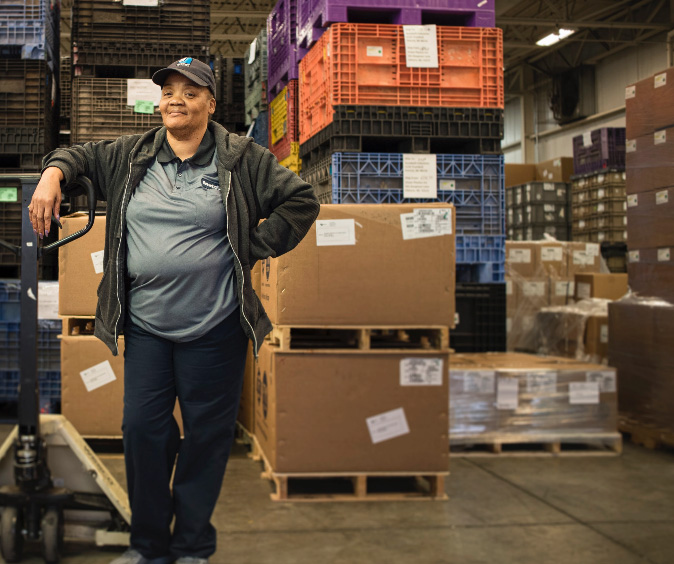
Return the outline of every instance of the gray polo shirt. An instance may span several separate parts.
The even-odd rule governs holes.
[[[227,234],[225,208],[223,202],[219,183],[216,164],[217,152],[212,133],[208,129],[195,155],[183,161],[176,157],[167,139],[131,198],[127,212],[127,272],[130,279],[129,314],[133,322],[152,334],[177,342],[184,342],[199,338],[222,321],[238,307],[235,282],[234,257]]]

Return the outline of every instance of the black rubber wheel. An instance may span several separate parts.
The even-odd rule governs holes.
[[[22,559],[23,543],[23,513],[13,506],[9,506],[2,509],[2,515],[0,519],[0,551],[4,559],[8,563],[18,562]]]
[[[42,545],[44,558],[47,564],[56,564],[60,561],[63,544],[64,530],[63,516],[61,511],[55,507],[49,507],[45,512],[41,521],[42,541]]]

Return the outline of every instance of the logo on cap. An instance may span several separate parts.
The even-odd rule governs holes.
[[[186,57],[176,62],[177,66],[181,66],[181,65],[185,66],[189,66],[192,63],[193,59],[192,57]]]

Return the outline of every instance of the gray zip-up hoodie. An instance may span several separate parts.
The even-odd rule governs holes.
[[[279,256],[293,249],[307,233],[319,213],[319,205],[311,186],[289,170],[281,166],[271,152],[246,138],[230,133],[216,122],[209,122],[208,126],[216,137],[218,174],[227,216],[227,230],[230,243],[235,255],[235,269],[242,327],[254,344],[256,355],[266,334],[271,330],[272,326],[251,284],[251,269],[258,260]],[[118,355],[117,338],[123,331],[126,302],[126,211],[131,196],[166,139],[166,128],[160,127],[139,135],[124,136],[112,141],[102,141],[53,151],[43,159],[43,169],[54,165],[64,172],[63,193],[68,194],[67,185],[79,175],[86,175],[92,180],[99,200],[106,200],[106,238],[104,252],[104,273],[98,288],[98,304],[96,314],[95,333],[110,349],[114,355]]]

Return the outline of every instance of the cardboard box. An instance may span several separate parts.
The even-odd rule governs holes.
[[[647,248],[674,247],[674,188],[665,188],[630,195],[627,199],[628,243],[629,248],[636,249]],[[674,172],[674,168],[670,168],[670,174]]]
[[[119,355],[113,356],[105,344],[94,336],[81,336],[75,337],[61,336],[61,403],[62,413],[84,437],[105,437],[116,438],[122,436],[123,401],[124,389],[124,336],[119,337]],[[98,378],[109,377],[111,381],[88,392],[82,372],[105,362],[109,363],[98,372]],[[182,431],[182,421],[177,403],[174,414]],[[91,386],[96,384],[87,379]]]
[[[513,164],[505,163],[505,184],[506,188],[513,186],[516,186],[528,183],[536,180],[536,166],[532,164]]]
[[[253,288],[259,298],[261,295],[261,278],[262,266],[264,263],[264,261],[258,261],[252,269],[251,272],[251,277]]]
[[[103,254],[105,243],[105,237],[106,217],[97,215],[93,226],[87,234],[73,242],[58,249],[59,257],[59,315],[88,316],[94,316],[96,312],[97,300],[97,290],[103,275]],[[84,228],[88,220],[88,214],[79,213],[61,218],[63,228],[59,232],[59,237],[64,238]]]
[[[542,162],[535,165],[537,176],[536,180],[551,182],[570,182],[570,178],[574,174],[572,157],[561,157]]]
[[[575,274],[575,297],[577,300],[591,298],[600,298],[614,300],[622,298],[628,291],[628,278],[626,274],[619,273],[603,274],[592,273],[594,274]]]
[[[273,323],[291,325],[398,325],[451,326],[454,321],[455,257],[454,208],[447,204],[366,204],[362,205],[341,204],[337,205],[322,205],[319,217],[301,243],[290,253],[265,262],[262,273],[262,304]],[[408,221],[409,214],[419,217],[415,210],[441,215],[420,228],[436,234],[439,227],[451,229],[451,235],[405,238],[401,221]]]
[[[571,278],[580,273],[600,273],[601,261],[600,245],[597,243],[591,243],[573,242],[569,244],[569,251],[567,255],[567,276]]]
[[[237,419],[240,424],[250,433],[255,433],[255,391],[257,362],[254,356],[252,342],[249,342],[248,347],[241,398]]]
[[[608,315],[604,316],[592,316],[588,318],[585,332],[584,345],[585,356],[593,363],[607,364],[608,360],[609,332]]]
[[[671,102],[674,97],[674,69],[669,68],[652,76],[627,87],[625,92],[626,114],[626,139],[633,139],[653,132],[658,129],[674,124],[674,107]]]
[[[274,472],[363,472],[368,471],[435,472],[448,470],[448,353],[390,352],[366,352],[334,354],[299,351],[281,352],[265,343],[259,353],[257,377],[255,426],[257,439]]]
[[[538,274],[539,266],[538,259],[539,255],[538,246],[535,242],[527,241],[506,241],[506,276],[510,277],[517,276],[524,278],[534,277]]]
[[[628,254],[628,277],[631,290],[642,296],[656,297],[674,303],[674,261],[672,257],[672,248],[631,249]]]
[[[666,187],[672,186],[674,182],[672,178],[672,170],[674,159],[674,127],[669,127],[651,132],[643,136],[626,140],[626,166],[627,194],[635,194]]]

